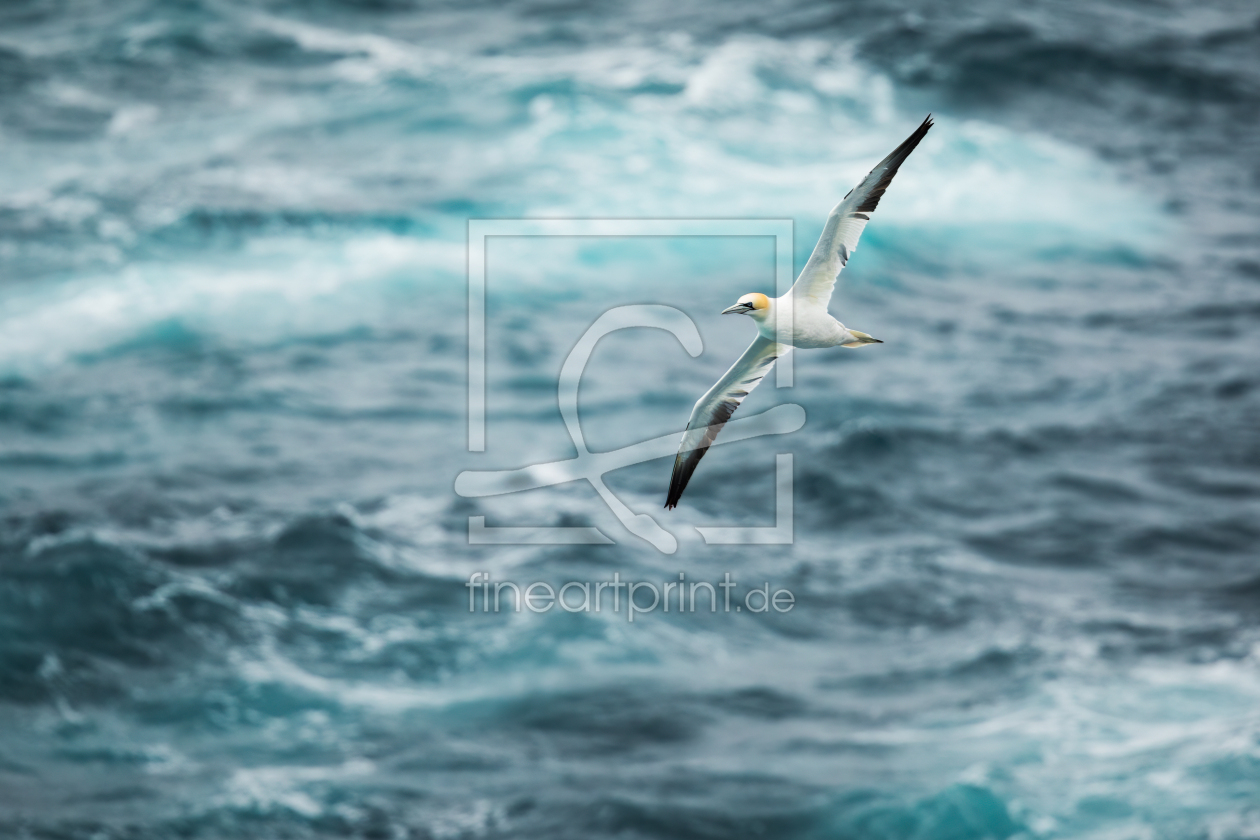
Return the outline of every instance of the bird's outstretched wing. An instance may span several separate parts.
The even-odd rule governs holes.
[[[710,390],[697,401],[690,416],[686,431],[675,460],[665,507],[671,509],[676,506],[698,464],[723,427],[744,399],[768,373],[776,360],[791,350],[790,346],[777,343],[758,335],[737,361]]]
[[[789,293],[796,299],[805,298],[811,303],[825,308],[829,301],[837,278],[855,249],[866,224],[901,165],[924,137],[933,124],[930,114],[914,133],[885,158],[831,211],[821,236],[810,258]]]

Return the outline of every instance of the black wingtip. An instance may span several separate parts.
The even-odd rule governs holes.
[[[674,469],[671,474],[671,479],[666,502],[664,506],[665,510],[671,510],[676,507],[681,496],[682,491],[685,487],[685,482],[680,481],[681,476],[680,465],[680,459],[676,457]]]
[[[900,164],[916,147],[935,124],[930,113],[915,130],[890,156]]]
[[[679,453],[676,457],[670,480],[670,484],[665,505],[665,509],[674,509],[678,504],[700,459],[707,450],[707,446],[702,448]]]
[[[930,113],[916,130],[891,153],[872,172],[877,171],[881,165],[887,167],[860,205],[856,208],[856,212],[869,213],[874,212],[881,198],[902,164],[934,125]]]
[[[682,494],[685,489],[690,477],[680,465],[676,464],[675,468],[671,476],[671,480],[666,502],[664,506],[666,510],[671,510],[677,507]]]
[[[910,136],[905,140],[894,154],[900,152],[903,159],[914,149],[927,133],[934,125],[933,116],[929,113],[922,122]]]

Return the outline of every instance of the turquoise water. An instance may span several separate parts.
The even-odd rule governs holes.
[[[84,2],[34,0],[0,12],[0,834],[36,838],[1016,838],[1252,838],[1260,836],[1260,441],[1258,409],[1260,22],[1250,4],[813,6],[797,3],[629,6]],[[705,349],[696,359],[662,330],[621,331],[600,342],[581,382],[583,432],[596,452],[678,431],[695,401],[751,339],[751,324],[717,315],[741,293],[774,288],[771,238],[492,238],[487,248],[487,450],[467,452],[466,284],[469,218],[790,218],[795,265],[803,265],[831,205],[931,110],[938,124],[898,175],[844,275],[831,311],[886,343],[859,353],[798,352],[792,388],[760,387],[736,417],[799,403],[808,418],[800,432],[710,452],[676,512],[663,513],[668,457],[608,474],[610,489],[678,537],[670,556],[630,534],[584,482],[476,500],[454,494],[461,471],[509,469],[573,456],[554,393],[561,364],[583,331],[610,306],[666,302],[694,319]],[[469,613],[471,573],[502,581],[736,581],[794,593],[790,613]],[[694,526],[771,526],[776,452],[794,454],[794,543],[786,546],[706,546]],[[469,546],[469,516],[493,526],[597,526],[613,546]]]

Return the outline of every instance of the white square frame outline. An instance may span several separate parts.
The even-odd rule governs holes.
[[[793,262],[794,220],[785,219],[470,219],[468,223],[468,452],[485,452],[486,356],[485,348],[486,264],[487,237],[495,236],[614,237],[640,236],[663,237],[675,236],[772,237],[775,243],[775,292],[779,298],[788,292],[794,280]],[[793,455],[782,452],[776,456],[775,483],[776,510],[775,525],[768,527],[695,526],[707,545],[759,544],[778,545],[793,543]],[[475,545],[534,544],[609,544],[614,542],[595,528],[555,526],[515,527],[486,527],[484,516],[469,516],[469,541]],[[776,366],[776,388],[793,386],[792,354],[787,354]],[[776,329],[792,331],[792,314],[790,308],[780,314]]]
[[[493,236],[581,237],[676,236],[773,237],[775,242],[775,296],[786,294],[793,282],[794,220],[787,219],[469,219],[468,227],[468,452],[485,452],[486,366],[485,342],[486,270],[486,238]],[[775,386],[779,388],[791,387],[793,383],[792,353],[776,364]],[[778,325],[780,329],[791,330],[791,312],[787,309],[785,322]]]

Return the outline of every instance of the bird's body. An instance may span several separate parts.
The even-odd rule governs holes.
[[[930,115],[908,139],[876,166],[831,212],[811,257],[790,290],[778,299],[754,292],[743,296],[722,314],[748,314],[757,323],[758,335],[740,358],[694,406],[673,469],[666,507],[674,508],[701,458],[740,403],[770,370],[776,360],[794,348],[817,349],[836,347],[852,348],[882,342],[862,332],[848,328],[826,311],[837,277],[847,263],[872,212],[901,165],[933,125]]]
[[[790,293],[780,298],[768,298],[767,310],[755,310],[748,313],[757,323],[759,337],[799,349],[818,349],[842,346],[853,340],[854,335],[822,307],[795,300]]]

